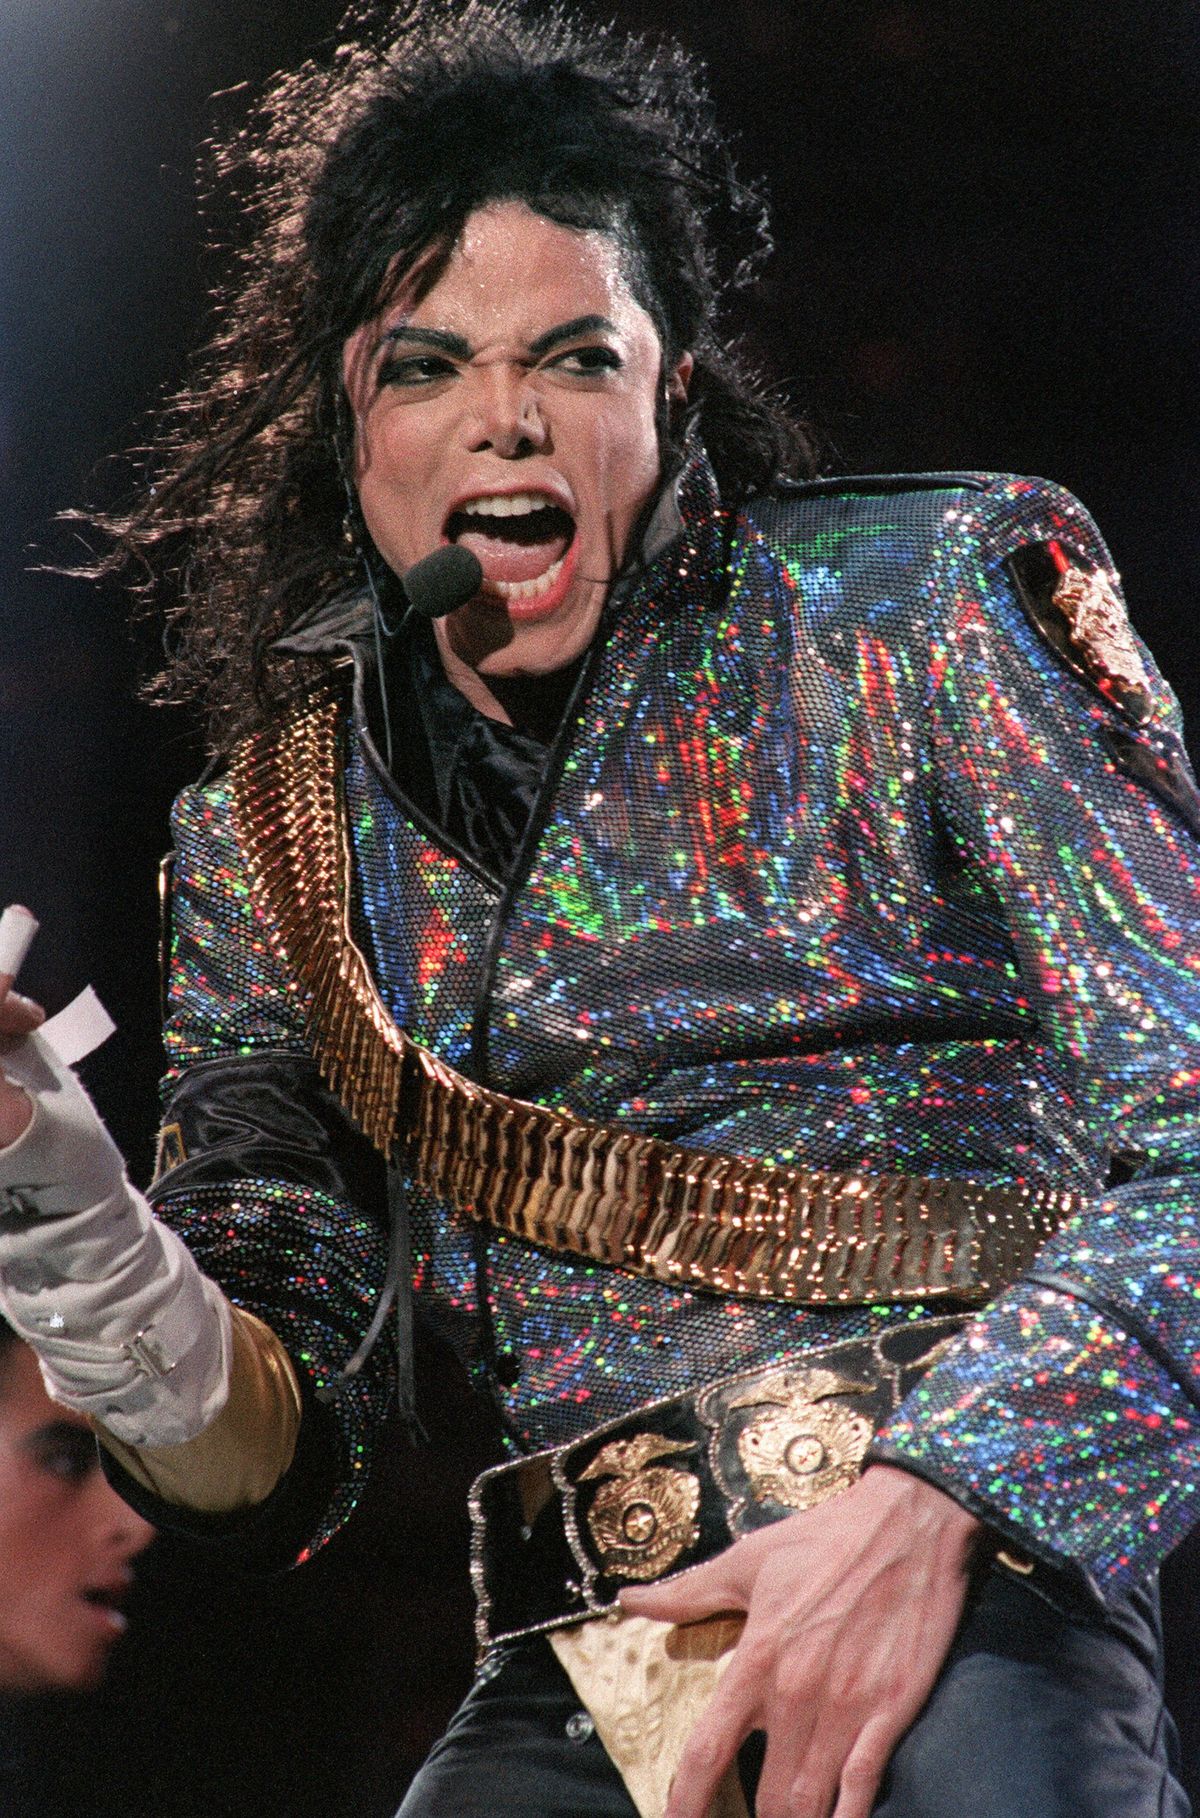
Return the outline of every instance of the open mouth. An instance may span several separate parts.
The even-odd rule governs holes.
[[[125,1592],[116,1589],[103,1587],[88,1587],[80,1595],[81,1601],[96,1613],[102,1624],[116,1635],[123,1634],[128,1626],[128,1620],[121,1607]]]
[[[482,564],[485,589],[509,606],[538,602],[557,591],[567,572],[569,554],[576,544],[576,525],[570,513],[545,493],[533,491],[527,493],[482,495],[469,500],[450,514],[443,531],[448,540],[469,548]]]

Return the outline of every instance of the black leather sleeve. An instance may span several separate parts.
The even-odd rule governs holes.
[[[285,1345],[300,1379],[304,1405],[295,1461],[266,1504],[233,1516],[200,1516],[146,1495],[108,1456],[104,1466],[121,1493],[155,1524],[219,1548],[239,1564],[280,1569],[323,1542],[346,1517],[366,1479],[372,1448],[394,1392],[394,1346],[386,1333],[351,1386],[331,1403],[318,1401],[315,1391],[332,1383],[362,1339],[384,1281],[387,1262],[385,1164],[323,1083],[312,1057],[290,1051],[260,1051],[200,1063],[181,1076],[166,1106],[162,1150],[172,1164],[161,1170],[149,1194],[157,1214],[182,1235],[201,1266],[233,1300],[265,1321]]]
[[[353,1204],[376,1208],[382,1222],[385,1199],[385,1163],[322,1081],[315,1061],[305,1054],[261,1052],[200,1063],[183,1075],[168,1101],[162,1122],[177,1131],[180,1159],[157,1178],[149,1196],[152,1201],[198,1185],[225,1184],[235,1180],[280,1180]]]

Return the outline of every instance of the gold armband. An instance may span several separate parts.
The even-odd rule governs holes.
[[[96,1425],[99,1440],[136,1482],[166,1502],[207,1514],[228,1514],[260,1504],[271,1494],[292,1461],[299,1429],[301,1402],[295,1371],[282,1344],[270,1328],[253,1315],[237,1307],[232,1308],[232,1357],[228,1400],[220,1413],[197,1437],[176,1446],[130,1446]]]

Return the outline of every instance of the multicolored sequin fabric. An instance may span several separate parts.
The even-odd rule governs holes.
[[[1128,1584],[1145,1576],[1194,1521],[1193,1487],[1200,1471],[1200,1412],[1180,1392],[1176,1371],[1165,1369],[1113,1315],[1104,1315],[1076,1297],[1025,1285],[974,1320],[946,1363],[916,1387],[874,1448],[876,1455],[920,1470],[1012,1536],[1026,1553],[1077,1563],[1096,1588]]]
[[[1103,1584],[1143,1572],[1189,1525],[1196,1314],[1195,1221],[1184,1176],[1195,1164],[1200,1041],[1200,847],[1167,807],[1114,767],[1101,734],[1116,710],[1057,661],[1021,612],[1003,562],[1020,545],[1057,539],[1110,567],[1094,526],[1072,498],[1042,482],[966,476],[817,484],[735,516],[720,508],[701,467],[684,482],[684,532],[619,604],[597,651],[560,772],[550,777],[518,891],[497,910],[488,889],[415,827],[359,751],[346,766],[362,932],[384,1000],[414,1036],[502,1091],[704,1147],[817,1167],[1050,1180],[1098,1194],[1116,1150],[1134,1182],[1106,1194],[1041,1264],[1079,1289],[1018,1283],[933,1371],[881,1437],[878,1453],[933,1475],[1049,1557],[1074,1556]],[[511,1361],[505,1397],[514,1429],[536,1445],[553,1444],[655,1396],[915,1314],[895,1307],[819,1313],[682,1292],[493,1236],[485,1271],[497,1349]],[[227,937],[253,954],[178,973],[171,1041],[176,1066],[258,1037],[238,992],[246,978],[292,1044],[298,1008],[253,944],[260,936],[243,903]],[[420,1196],[414,1208],[418,1291],[469,1358],[476,1347],[476,1259],[470,1232]],[[219,799],[208,792],[209,823],[179,872],[186,922],[219,930],[206,841],[221,842]],[[1110,1441],[1133,1500],[1106,1497],[1096,1455]],[[1152,671],[1156,722],[1173,724],[1170,697]]]
[[[383,1287],[388,1246],[379,1208],[357,1209],[283,1179],[237,1178],[226,1188],[202,1184],[176,1190],[167,1172],[150,1193],[157,1214],[183,1234],[202,1267],[225,1288],[231,1299],[267,1320],[317,1387],[329,1384],[353,1353]],[[182,793],[171,821],[176,853],[173,884],[164,1095],[167,1101],[182,1076],[209,1063],[275,1054],[307,1055],[306,1002],[280,968],[265,922],[251,901],[243,858],[233,837],[227,782],[220,780]],[[332,1405],[341,1436],[344,1478],[312,1545],[317,1546],[340,1526],[358,1499],[391,1390],[390,1368],[383,1357]]]
[[[305,1006],[276,959],[268,928],[252,903],[246,867],[232,829],[227,786],[224,780],[184,791],[176,803],[172,819],[175,859],[172,876],[171,941],[167,987],[168,1011],[163,1034],[167,1060],[166,1093],[187,1068],[213,1059],[279,1049],[306,1053]]]
[[[475,1009],[482,976],[484,950],[501,895],[497,886],[482,880],[410,823],[358,745],[349,752],[345,776],[346,803],[359,880],[358,927],[370,944],[378,984],[395,1021],[426,1044],[455,1067],[469,1066]]]
[[[284,1181],[250,1180],[223,1187],[196,1184],[185,1192],[159,1194],[155,1199],[155,1212],[182,1233],[204,1270],[223,1285],[231,1300],[268,1320],[295,1364],[318,1390],[330,1387],[359,1344],[383,1288],[387,1247],[377,1216]],[[301,1558],[324,1543],[350,1515],[366,1482],[382,1417],[390,1401],[394,1367],[383,1348],[370,1367],[345,1386],[331,1404],[340,1439],[342,1474],[331,1505]]]

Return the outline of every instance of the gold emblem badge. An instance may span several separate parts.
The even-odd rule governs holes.
[[[606,1444],[579,1477],[578,1482],[603,1480],[587,1512],[587,1522],[604,1571],[637,1581],[649,1581],[665,1573],[700,1537],[696,1517],[700,1501],[700,1483],[690,1472],[653,1462],[692,1449],[691,1443],[648,1433]]]
[[[1063,571],[1052,596],[1053,604],[1063,615],[1069,625],[1071,639],[1085,668],[1101,683],[1108,680],[1125,690],[1150,693],[1150,680],[1139,653],[1124,610],[1105,572],[1100,568],[1089,572],[1070,564]]]
[[[157,1145],[154,1178],[156,1183],[165,1174],[186,1160],[187,1155],[181,1126],[176,1122],[165,1124],[160,1128]]]
[[[841,1377],[831,1370],[784,1369],[772,1373],[729,1403],[729,1409],[757,1410],[737,1432],[737,1452],[755,1502],[770,1502],[796,1511],[808,1509],[853,1482],[874,1432],[872,1421],[845,1401],[847,1397],[871,1393],[866,1385]]]

